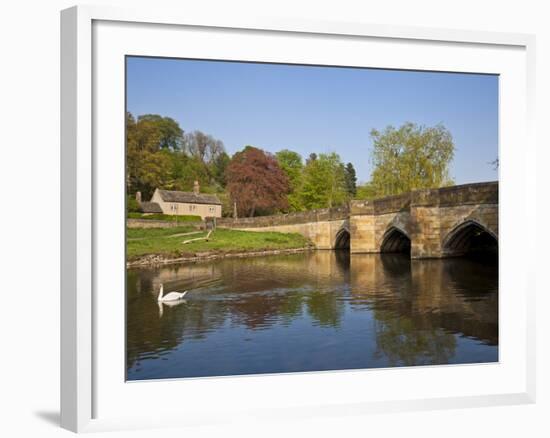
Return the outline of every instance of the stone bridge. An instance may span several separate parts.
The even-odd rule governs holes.
[[[488,182],[414,191],[404,194],[367,201],[353,200],[349,206],[280,215],[237,219],[224,218],[217,220],[217,226],[252,231],[271,231],[300,233],[311,240],[318,249],[334,249],[347,248],[354,253],[407,252],[414,258],[437,258],[462,255],[470,251],[496,251],[498,246],[498,182]]]

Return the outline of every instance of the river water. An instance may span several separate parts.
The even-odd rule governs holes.
[[[474,260],[465,258],[422,260],[409,260],[408,256],[399,254],[372,254],[350,255],[345,251],[316,251],[299,254],[229,259],[168,266],[154,269],[135,269],[127,271],[127,380],[372,368],[403,366],[492,362],[498,361],[498,266],[495,260]],[[166,290],[189,290],[185,300],[174,305],[156,303],[161,282]]]

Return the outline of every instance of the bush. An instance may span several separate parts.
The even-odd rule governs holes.
[[[140,212],[140,205],[137,200],[133,196],[129,195],[127,195],[127,211],[130,212]]]

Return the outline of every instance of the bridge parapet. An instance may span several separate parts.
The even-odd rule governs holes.
[[[350,203],[350,216],[369,215],[374,215],[374,201],[364,200],[352,200]]]
[[[418,190],[411,192],[411,206],[442,207],[465,205],[498,204],[498,182],[485,182],[483,183],[477,183],[454,186],[444,187],[436,189],[428,189]]]
[[[239,218],[220,218],[216,220],[217,226],[229,228],[259,228],[290,225],[339,220],[348,219],[351,214],[348,205],[340,207],[313,210],[302,212],[296,212],[276,215]]]
[[[389,196],[372,200],[352,200],[350,203],[350,209],[351,215],[381,215],[391,213],[395,213],[409,210],[411,202],[411,193],[406,193],[404,194]]]

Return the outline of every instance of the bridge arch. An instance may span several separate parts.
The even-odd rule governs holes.
[[[349,249],[350,247],[350,232],[348,228],[346,227],[342,227],[336,234],[334,244],[334,248],[337,249]]]
[[[454,227],[443,240],[442,249],[443,254],[449,256],[459,256],[469,254],[467,253],[491,252],[496,254],[498,251],[498,238],[496,234],[481,222],[474,219],[467,219]]]
[[[411,240],[407,232],[400,228],[395,225],[391,225],[384,233],[380,247],[380,252],[385,253],[410,253],[411,247]]]

